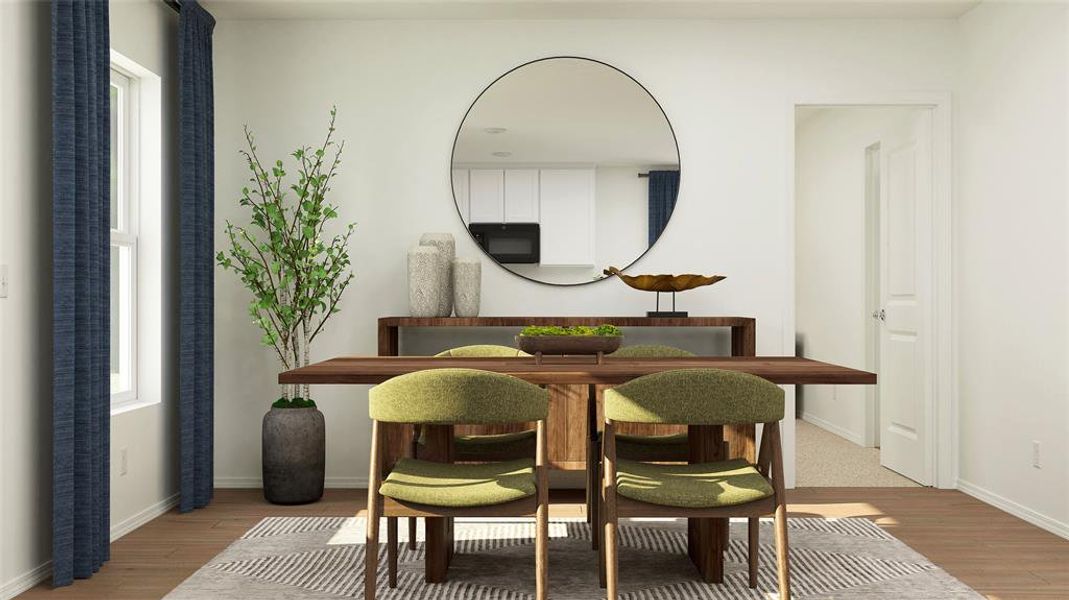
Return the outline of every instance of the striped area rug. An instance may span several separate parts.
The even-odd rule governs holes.
[[[264,519],[167,596],[169,600],[207,599],[333,599],[362,597],[365,523],[362,518],[332,517],[273,517]],[[866,519],[790,519],[792,590],[796,598],[919,599],[932,600],[982,597]],[[519,600],[534,599],[533,522],[522,519],[468,520],[456,523],[456,552],[447,584],[424,584],[422,571],[423,541],[421,530],[412,545],[403,536],[397,588],[387,588],[383,545],[379,597],[388,600]],[[762,522],[759,587],[754,591],[747,586],[745,521],[733,522],[724,584],[703,583],[686,557],[685,520],[635,520],[622,524],[619,536],[622,597],[632,600],[663,600],[753,598],[776,598],[775,552],[770,522]],[[590,549],[590,528],[582,520],[553,520],[550,530],[550,591],[553,598],[572,600],[605,597],[598,585],[597,554]]]

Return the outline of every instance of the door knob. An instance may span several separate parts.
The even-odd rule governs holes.
[[[882,322],[886,320],[886,316],[885,309],[880,309],[878,319]]]

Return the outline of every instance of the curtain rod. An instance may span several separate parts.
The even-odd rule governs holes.
[[[162,0],[164,4],[173,9],[178,14],[181,10],[181,6],[179,0]]]
[[[649,173],[638,173],[637,176],[639,178],[647,178],[649,177]]]

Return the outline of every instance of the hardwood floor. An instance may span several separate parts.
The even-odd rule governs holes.
[[[956,491],[904,488],[803,488],[790,491],[791,516],[867,517],[955,576],[992,599],[1069,598],[1069,542]],[[189,514],[167,513],[112,544],[112,559],[90,580],[76,582],[73,586],[54,590],[44,583],[18,597],[24,600],[54,598],[97,600],[148,600],[162,597],[266,515],[348,515],[363,507],[366,492],[359,490],[328,490],[323,500],[307,506],[283,507],[266,504],[259,490],[218,490],[211,506]],[[583,514],[582,491],[554,491],[552,516],[579,516]]]

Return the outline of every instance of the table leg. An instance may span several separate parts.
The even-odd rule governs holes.
[[[727,519],[690,518],[688,522],[688,554],[704,580],[710,583],[723,583],[723,570],[724,532],[728,525]],[[720,426],[699,425],[688,427],[688,436],[690,447],[690,459],[691,463],[716,461],[724,458],[724,428]]]
[[[447,573],[454,551],[453,518],[436,517],[425,519],[426,534],[425,551],[425,582],[430,583],[441,583],[447,581]],[[421,449],[421,459],[440,462],[451,462],[453,451],[453,426],[445,425],[425,426],[424,439],[425,443]]]

